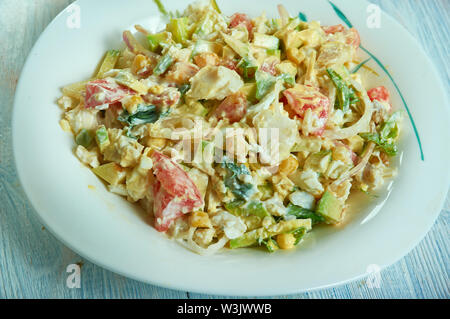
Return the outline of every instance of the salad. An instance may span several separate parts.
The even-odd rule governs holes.
[[[155,0],[167,23],[164,29],[152,32],[139,25],[135,26],[136,32],[123,31],[124,48],[109,50],[92,78],[63,87],[58,103],[64,112],[60,124],[64,131],[73,133],[76,142],[75,155],[106,183],[108,190],[140,205],[152,217],[154,228],[199,254],[212,254],[224,248],[263,247],[270,252],[294,248],[318,224],[337,225],[344,220],[350,194],[357,191],[370,192],[377,189],[397,173],[390,160],[398,151],[396,144],[400,132],[401,114],[393,111],[388,90],[384,86],[366,88],[360,70],[367,67],[358,59],[359,31],[341,25],[323,26],[317,21],[306,22],[303,15],[292,18],[283,6],[278,6],[279,18],[268,18],[265,14],[252,18],[244,13],[222,14],[214,0],[191,4],[181,13],[167,12],[160,2]]]

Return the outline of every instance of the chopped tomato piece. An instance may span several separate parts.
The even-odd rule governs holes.
[[[246,27],[250,35],[252,33],[253,25],[251,20],[247,14],[240,13],[236,13],[232,15],[230,19],[230,23],[229,27],[232,28],[234,28],[242,24]]]
[[[157,94],[149,93],[144,96],[143,97],[146,102],[150,104],[154,105],[159,108],[163,108],[169,106],[171,106],[175,104],[179,101],[181,97],[181,93],[177,90],[175,85],[169,89],[166,90],[159,94]]]
[[[322,28],[327,35],[342,32],[346,29],[345,28],[342,24],[337,24],[339,25],[327,26],[323,26]]]
[[[377,87],[373,88],[367,92],[369,97],[371,101],[377,100],[381,102],[389,103],[390,97],[389,91],[388,91],[386,87],[382,86]]]
[[[223,59],[220,63],[220,65],[225,67],[229,69],[237,72],[239,71],[237,67],[238,62],[235,61],[231,59]]]
[[[221,103],[217,108],[215,112],[217,118],[221,119],[225,118],[229,120],[230,123],[239,122],[245,115],[247,111],[247,101],[245,96],[242,92],[238,92],[229,96],[224,100]]]
[[[268,73],[274,76],[275,76],[277,72],[275,68],[275,67],[278,63],[278,61],[275,61],[271,62],[263,62],[260,68],[260,70]]]
[[[164,232],[168,230],[172,222],[183,215],[183,207],[180,202],[178,202],[176,197],[170,194],[163,188],[158,180],[155,180],[155,183],[153,184],[154,202],[154,208],[153,208],[155,219],[155,226],[156,230],[160,232]]]
[[[203,205],[203,200],[197,187],[188,175],[178,164],[174,162],[168,157],[159,152],[154,151],[151,156],[154,163],[153,167],[156,177],[156,181],[153,187],[154,197],[154,202],[155,226],[158,231],[166,231],[173,221],[184,214],[191,212],[195,209]]]
[[[190,78],[191,78],[199,71],[199,67],[194,64],[186,62],[177,62],[174,66],[173,65],[167,74],[166,79],[172,82],[174,82],[180,85],[183,84],[188,83]]]
[[[114,80],[106,78],[107,79],[101,79],[88,82],[86,85],[85,108],[93,108],[100,105],[107,104],[111,104],[115,103],[119,101],[124,97],[128,95],[134,94],[136,93],[132,90],[115,82]]]
[[[346,41],[347,44],[351,45],[356,49],[358,49],[360,45],[361,42],[359,32],[354,28],[348,29],[350,30],[345,31]]]
[[[219,58],[216,53],[207,52],[203,52],[196,55],[193,59],[195,64],[200,68],[202,68],[209,65],[213,65],[214,66],[219,64]]]
[[[286,90],[283,93],[285,98],[285,102],[288,106],[288,111],[291,116],[293,114],[299,118],[304,119],[305,114],[308,109],[311,109],[313,115],[316,119],[315,124],[316,130],[311,134],[316,135],[322,135],[328,118],[328,111],[330,102],[328,98],[320,92],[318,88],[307,85],[296,85],[294,88]]]

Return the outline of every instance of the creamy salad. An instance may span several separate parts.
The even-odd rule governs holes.
[[[211,254],[223,248],[264,247],[270,252],[294,248],[318,224],[337,225],[343,221],[350,192],[373,192],[396,174],[390,159],[398,153],[396,143],[400,129],[401,113],[392,111],[389,92],[385,87],[366,87],[360,73],[365,66],[358,58],[359,32],[341,25],[325,26],[316,21],[306,22],[302,15],[292,17],[282,5],[278,6],[280,18],[250,17],[246,13],[222,14],[215,1],[198,2],[190,5],[181,13],[168,13],[160,2],[156,1],[167,22],[166,28],[154,33],[137,24],[135,32],[123,31],[124,49],[108,51],[92,78],[65,87],[58,103],[64,111],[60,124],[65,131],[73,133],[76,142],[75,155],[101,179],[110,191],[140,205],[152,217],[154,228],[199,254]]]

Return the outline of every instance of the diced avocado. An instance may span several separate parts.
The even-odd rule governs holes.
[[[342,205],[336,197],[330,192],[327,190],[319,201],[316,209],[316,213],[324,217],[328,222],[333,223],[338,223],[341,221],[343,208]]]
[[[92,169],[93,172],[98,176],[107,182],[112,185],[116,185],[121,183],[125,180],[126,176],[126,170],[119,165],[119,164],[112,162],[111,163],[105,164]]]
[[[140,94],[146,94],[148,90],[148,87],[139,81],[135,78],[133,76],[130,72],[122,71],[120,71],[116,76],[115,78],[116,82],[125,86],[135,91]]]
[[[304,227],[306,231],[310,231],[312,223],[310,219],[296,219],[288,221],[280,221],[279,223],[272,225],[266,229],[262,227],[246,233],[240,237],[230,240],[229,244],[231,249],[251,246],[268,238],[282,233],[286,233],[291,232],[297,229]]]
[[[155,52],[158,51],[161,46],[161,43],[167,42],[169,39],[169,34],[165,32],[160,32],[162,33],[153,34],[149,34],[147,37],[149,43],[149,47],[151,51]]]
[[[321,150],[323,142],[321,138],[309,136],[310,137],[301,137],[300,141],[295,144],[291,150],[291,152],[301,152],[303,151],[313,153],[319,152]]]
[[[252,83],[245,83],[243,87],[239,90],[245,95],[247,100],[253,104],[255,104],[257,100],[256,97],[256,83],[254,82],[250,82]]]
[[[304,170],[311,169],[316,172],[321,173],[325,173],[329,165],[332,160],[332,152],[330,151],[322,151],[320,152],[314,153],[308,156],[308,157],[305,162],[304,166]]]
[[[97,78],[102,78],[105,73],[114,68],[118,60],[120,55],[120,51],[116,50],[111,50],[107,51],[104,59],[97,73]]]
[[[271,50],[275,50],[279,48],[279,40],[277,37],[264,34],[255,32],[254,37],[253,44],[256,46]]]
[[[273,56],[277,58],[279,61],[281,57],[281,50],[277,49],[268,49],[266,52],[268,56]]]
[[[273,185],[269,183],[264,184],[260,185],[258,187],[259,192],[263,195],[261,195],[261,200],[266,200],[272,198],[274,193]]]
[[[81,145],[87,148],[92,144],[93,138],[92,134],[89,130],[85,129],[82,129],[77,135],[75,139],[75,140],[78,145]]]
[[[276,78],[269,74],[269,73],[257,70],[255,74],[256,86],[256,95],[255,95],[258,100],[262,99],[272,88],[276,82]]]
[[[248,57],[246,57],[241,59],[237,66],[238,68],[241,72],[244,78],[244,80],[248,80],[254,77],[256,72],[258,68],[258,66],[254,60]]]
[[[263,203],[259,202],[253,201],[245,205],[245,201],[241,200],[236,200],[225,204],[225,208],[232,214],[238,216],[256,216],[262,218],[269,216],[271,216],[264,207]]]
[[[205,116],[208,114],[209,110],[209,109],[204,106],[203,105],[202,103],[198,102],[193,102],[188,105],[187,104],[180,107],[180,112],[182,113],[186,113],[193,114],[201,116]]]
[[[95,138],[98,146],[100,150],[100,152],[103,152],[106,147],[110,145],[110,142],[107,130],[105,126],[103,125],[96,130],[96,134]]]

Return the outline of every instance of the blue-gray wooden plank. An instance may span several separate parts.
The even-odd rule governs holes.
[[[14,92],[21,69],[32,46],[45,27],[72,0],[24,0],[20,1],[2,0],[0,6],[0,99],[1,106],[0,113],[0,298],[205,298],[217,298],[217,296],[203,295],[171,290],[141,283],[115,274],[86,261],[60,243],[43,228],[19,184],[13,162],[11,140],[11,115]],[[431,231],[417,247],[403,259],[381,273],[382,279],[380,288],[370,289],[362,280],[335,288],[288,296],[279,296],[283,298],[446,298],[450,297],[449,284],[449,248],[450,198],[448,198],[440,216]],[[437,67],[448,89],[450,83],[449,72],[449,60],[450,0],[372,0],[406,27],[420,42]],[[81,289],[70,289],[66,287],[66,266],[72,263],[82,263]]]

